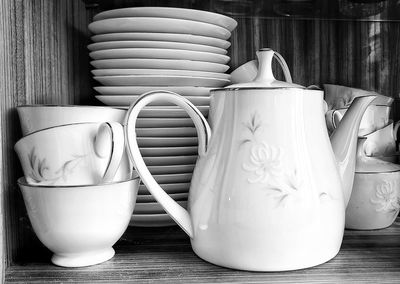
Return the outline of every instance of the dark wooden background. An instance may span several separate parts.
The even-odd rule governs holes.
[[[282,54],[290,67],[294,82],[305,85],[330,83],[362,88],[396,98],[392,115],[397,120],[400,115],[400,108],[397,100],[400,89],[400,21],[399,5],[394,1],[385,1],[380,13],[367,17],[356,14],[347,16],[340,13],[339,1],[304,1],[308,6],[298,8],[299,13],[289,17],[278,15],[273,8],[279,1],[191,0],[171,1],[143,1],[49,0],[1,0],[0,5],[0,104],[1,114],[0,118],[1,146],[0,156],[1,214],[0,222],[3,228],[0,232],[3,241],[0,253],[5,259],[5,267],[14,262],[23,262],[24,258],[33,253],[48,251],[39,243],[32,231],[16,181],[22,174],[13,146],[21,136],[18,119],[15,107],[24,104],[98,104],[91,88],[95,83],[91,78],[88,52],[86,46],[90,41],[90,34],[86,28],[93,15],[101,10],[131,6],[170,6],[202,9],[231,15],[239,22],[231,38],[232,45],[229,51],[232,69],[254,58],[256,50],[262,47],[270,47]]]

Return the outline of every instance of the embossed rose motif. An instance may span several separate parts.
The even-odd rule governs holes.
[[[249,183],[268,183],[271,177],[277,177],[282,175],[281,156],[281,152],[279,148],[275,147],[269,145],[264,142],[255,145],[251,148],[250,157],[249,156],[250,163],[244,163],[243,167],[246,171],[253,172],[255,176],[254,178],[248,178]]]
[[[375,194],[375,197],[371,198],[370,201],[374,204],[379,205],[376,209],[377,212],[396,212],[400,209],[399,198],[398,198],[394,182],[388,182],[386,181],[382,184],[377,186]]]

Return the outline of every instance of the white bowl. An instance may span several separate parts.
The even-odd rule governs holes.
[[[124,233],[130,221],[136,200],[139,184],[139,178],[135,177],[126,181],[92,186],[38,186],[27,184],[25,178],[20,178],[18,181],[33,229],[41,242],[54,253],[51,260],[55,265],[67,267],[77,267],[93,265],[109,260],[114,256],[115,252],[112,247]]]
[[[366,230],[381,229],[392,225],[400,210],[400,193],[399,189],[400,185],[400,171],[392,171],[394,172],[366,173],[355,173],[354,182],[350,200],[346,210],[345,224],[347,229]]]

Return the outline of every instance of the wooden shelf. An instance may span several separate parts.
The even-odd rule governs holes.
[[[370,231],[350,231],[346,230],[342,247],[338,255],[330,261],[316,267],[296,271],[269,273],[258,273],[232,270],[207,263],[196,256],[191,249],[189,239],[179,227],[159,228],[140,228],[130,227],[115,247],[116,253],[114,258],[105,263],[89,267],[74,269],[57,267],[50,264],[48,254],[45,258],[33,255],[29,261],[12,265],[6,270],[5,282],[25,282],[34,283],[82,281],[90,283],[101,282],[105,283],[116,282],[159,282],[186,283],[195,282],[210,283],[221,282],[230,283],[234,282],[269,283],[342,283],[346,282],[373,283],[400,283],[400,217],[396,222],[390,227],[382,230]]]

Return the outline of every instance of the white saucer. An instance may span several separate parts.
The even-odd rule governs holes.
[[[111,59],[130,59],[128,58],[161,59],[188,60],[210,62],[214,63],[225,64],[229,62],[230,58],[229,56],[225,55],[207,52],[185,50],[173,49],[151,48],[121,48],[117,49],[108,49],[89,52],[89,56],[94,60]]]
[[[123,8],[105,11],[97,14],[93,17],[93,20],[96,21],[104,19],[126,17],[155,17],[166,18],[185,19],[195,21],[205,22],[223,27],[231,31],[237,26],[237,22],[233,19],[224,15],[216,13],[205,11],[193,9],[180,8],[166,7],[131,7],[129,8]]]
[[[184,193],[188,193],[190,188],[190,183],[172,183],[170,184],[159,184],[162,189],[167,193],[169,194]],[[144,184],[140,184],[138,194],[141,195],[150,195],[150,193]]]
[[[221,87],[228,85],[230,81],[226,79],[213,78],[209,77],[201,77],[170,75],[119,75],[117,76],[94,76],[93,78],[102,84],[108,86],[146,86],[150,85],[163,86],[191,86],[212,87],[216,88]]]
[[[101,20],[90,23],[88,27],[91,32],[95,34],[111,33],[130,32],[156,32],[192,34],[211,37],[215,37],[220,39],[227,40],[231,35],[230,31],[222,27],[212,24],[188,20],[168,18],[148,17],[126,17],[122,18],[114,18]]]
[[[196,146],[198,145],[198,141],[197,137],[137,137],[136,139],[139,146],[140,147],[179,147],[192,146]]]
[[[231,76],[230,74],[214,72],[209,72],[186,70],[162,69],[95,69],[91,70],[92,74],[96,76],[108,76],[131,75],[151,75],[182,76],[201,77],[216,78],[221,79],[230,80]]]
[[[156,200],[153,195],[149,194],[147,195],[138,195],[137,198],[137,203],[156,202]],[[175,200],[180,201],[187,200],[188,196],[188,192],[184,192],[186,193],[176,193],[168,194],[169,196]]]
[[[102,102],[107,105],[114,106],[129,106],[137,100],[137,98],[141,95],[126,95],[122,96],[114,95],[99,95],[95,97]],[[210,102],[210,97],[208,96],[185,96],[186,100],[187,99],[191,102],[196,106],[200,105],[203,106],[208,106]],[[171,105],[175,105],[171,103],[161,99],[157,101],[150,104],[148,105],[166,106]]]
[[[174,128],[135,128],[136,133],[137,137],[197,137],[197,132],[196,128],[192,127],[178,127]]]
[[[155,175],[171,174],[188,173],[193,173],[194,167],[195,169],[195,164],[190,164],[192,165],[178,165],[158,166],[148,166],[148,168],[151,173]]]
[[[130,226],[145,227],[161,227],[172,226],[177,225],[173,220],[168,214],[136,214],[132,215],[131,220],[129,224]]]
[[[198,156],[196,155],[191,155],[189,156],[170,156],[148,157],[143,157],[144,161],[147,166],[153,166],[172,165],[191,164],[195,164],[197,160]],[[172,181],[159,181],[159,183],[177,183],[190,182],[190,179],[186,179],[189,177],[185,177],[183,181],[174,180],[175,177],[169,177],[168,180],[172,179],[170,180]]]
[[[140,147],[140,151],[143,157],[148,157],[167,156],[171,156],[173,155],[178,156],[197,155],[198,153],[198,147],[196,146],[189,146],[187,147]]]
[[[231,44],[229,41],[213,37],[194,35],[190,34],[174,33],[140,32],[125,32],[121,33],[114,33],[98,34],[91,37],[93,42],[120,41],[159,41],[180,42],[184,43],[197,44],[217,47],[223,49],[228,49]]]
[[[209,96],[210,92],[213,88],[202,87],[184,86],[163,86],[162,88],[159,86],[98,86],[93,88],[99,93],[103,95],[140,95],[147,92],[160,90],[171,91],[179,94],[185,96]]]
[[[87,46],[90,51],[94,51],[107,49],[130,48],[160,48],[171,49],[186,50],[206,52],[214,53],[219,54],[226,54],[228,50],[221,48],[207,45],[199,44],[195,44],[179,42],[159,41],[135,41],[125,40],[123,41],[108,41],[92,43]]]
[[[148,69],[165,69],[188,70],[199,71],[224,73],[229,69],[229,65],[211,62],[177,59],[162,59],[140,58],[126,58],[124,59],[112,59],[94,60],[89,63],[99,69],[141,69],[139,68]]]

